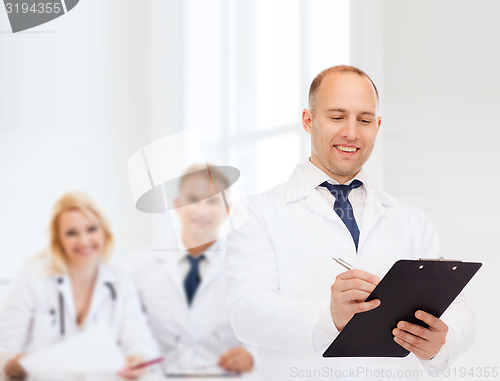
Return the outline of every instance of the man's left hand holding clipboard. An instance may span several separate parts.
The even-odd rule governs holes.
[[[380,300],[375,299],[365,303],[366,299],[380,282],[380,278],[373,274],[354,268],[345,262],[334,258],[336,262],[348,269],[337,276],[331,287],[331,295],[330,310],[331,316],[337,330],[341,331],[356,313],[365,312],[377,308],[380,304]],[[424,311],[416,311],[415,317],[427,324],[428,328],[404,321],[399,321],[392,332],[396,343],[414,354],[418,358],[422,360],[429,360],[435,357],[445,343],[448,327],[442,320]]]

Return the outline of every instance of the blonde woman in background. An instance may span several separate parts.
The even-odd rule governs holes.
[[[125,379],[136,379],[144,370],[130,370],[132,366],[156,356],[156,345],[148,329],[133,285],[118,277],[113,268],[106,263],[110,258],[113,242],[113,237],[107,220],[89,197],[81,193],[67,193],[55,205],[50,223],[50,241],[48,249],[42,254],[30,260],[12,284],[0,312],[0,365],[5,377],[13,379],[25,378],[26,374],[19,361],[22,357],[42,350],[97,324],[106,324],[116,337],[128,366],[119,373]]]

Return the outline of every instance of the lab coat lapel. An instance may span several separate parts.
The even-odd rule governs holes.
[[[288,181],[285,185],[286,189],[285,196],[285,201],[288,203],[295,202],[305,197],[305,204],[311,211],[339,224],[344,225],[344,224],[338,215],[333,210],[324,197],[317,191],[308,185],[308,181],[303,172],[300,165],[298,165],[293,172]]]
[[[195,340],[199,340],[210,336],[217,332],[213,330],[217,327],[217,322],[214,327],[213,315],[218,313],[209,309],[217,309],[219,305],[219,301],[224,298],[224,290],[218,282],[222,282],[223,264],[225,249],[225,242],[222,240],[217,240],[204,254],[208,263],[206,270],[202,277],[201,282],[195,294],[189,311],[191,324],[188,328],[190,331],[190,336]],[[192,322],[196,322],[193,326]]]
[[[323,196],[319,192],[315,191],[309,194],[306,201],[306,205],[313,211],[332,221],[333,221],[343,226],[345,226],[343,222],[335,211],[330,206]]]
[[[76,315],[74,302],[72,292],[71,282],[69,276],[64,275],[62,276],[58,276],[54,279],[57,283],[58,294],[59,292],[58,299],[62,294],[63,304],[63,313],[64,319],[66,323],[71,322],[76,325]],[[61,307],[59,300],[58,301],[60,309]]]
[[[99,267],[99,270],[96,282],[94,286],[90,308],[86,319],[85,320],[85,324],[90,321],[95,321],[94,317],[98,314],[100,309],[103,304],[112,299],[113,296],[110,287],[106,284],[110,284],[112,287],[115,294],[116,292],[116,277],[111,269],[101,264]]]
[[[180,252],[166,252],[161,254],[165,256],[164,257],[163,269],[167,277],[173,284],[177,291],[184,295],[185,291],[184,289],[183,280],[180,273],[179,262],[184,253]]]
[[[157,328],[161,331],[174,329],[177,337],[190,336],[190,327],[191,321],[189,317],[189,308],[184,287],[184,280],[181,275],[180,262],[186,254],[182,249],[156,249],[156,265],[161,267],[164,278],[158,279],[157,287],[161,287],[161,293],[167,298],[169,307],[174,309],[168,314],[166,319],[172,319],[169,314],[174,314],[174,326],[164,327]]]
[[[214,247],[209,249],[211,253],[206,253],[207,259],[209,263],[206,274],[202,279],[201,283],[195,295],[195,300],[197,295],[201,295],[210,285],[214,281],[220,276],[222,275],[223,265],[223,255],[224,257],[223,244],[219,241],[214,244]]]
[[[392,206],[393,202],[390,197],[370,183],[369,182],[365,184],[366,186],[366,197],[363,215],[363,222],[360,228],[360,235],[358,249],[361,248],[364,242],[372,232],[376,226],[378,222],[382,219],[386,212],[386,208]]]

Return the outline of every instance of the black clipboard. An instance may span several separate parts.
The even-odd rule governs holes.
[[[401,320],[425,326],[423,322],[415,318],[414,314],[418,310],[423,310],[439,318],[479,269],[482,263],[439,260],[426,260],[400,260],[396,262],[366,300],[381,299],[381,304],[371,311],[355,314],[324,353],[322,357],[404,357],[411,353],[394,341],[392,331]]]

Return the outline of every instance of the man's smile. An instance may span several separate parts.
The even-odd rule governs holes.
[[[355,152],[360,149],[354,146],[340,145],[334,145],[335,148],[340,151],[348,153],[353,153]]]

